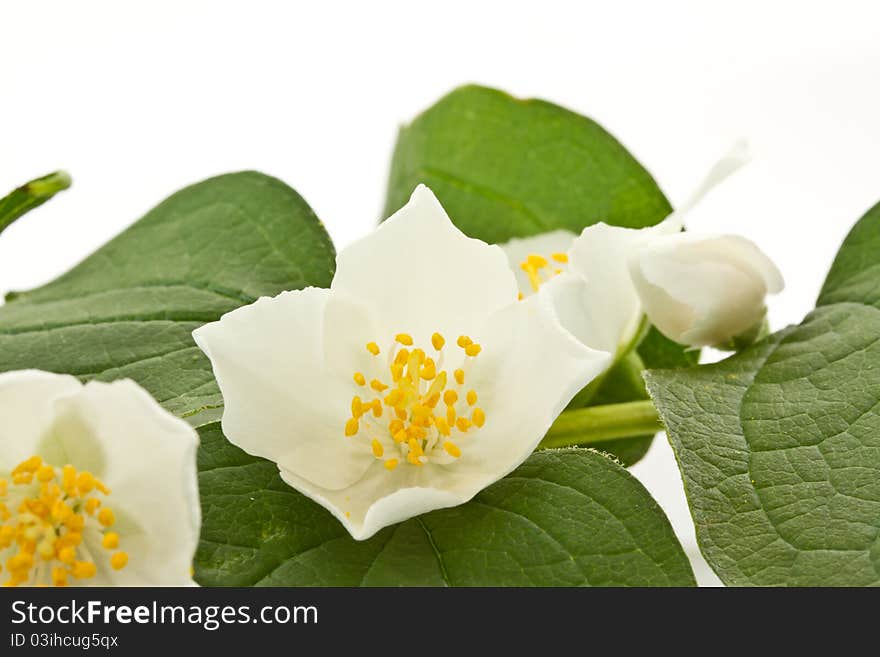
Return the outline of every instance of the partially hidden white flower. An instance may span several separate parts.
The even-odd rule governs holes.
[[[285,482],[332,511],[356,540],[366,539],[382,528],[431,510],[461,504],[524,462],[574,394],[608,366],[610,354],[584,346],[560,326],[548,298],[537,296],[525,304],[517,301],[517,283],[500,248],[465,236],[454,226],[429,188],[418,186],[408,203],[367,237],[340,252],[331,289],[308,288],[261,299],[193,332],[196,342],[210,358],[226,404],[221,425],[228,439],[248,452],[275,461]]]
[[[653,325],[669,338],[682,344],[694,346],[724,346],[736,338],[759,328],[766,314],[765,296],[780,292],[784,285],[781,274],[771,260],[751,241],[736,235],[705,236],[687,233],[660,236],[638,246],[629,260],[631,276],[646,313]]]
[[[586,227],[579,237],[567,231],[554,231],[527,238],[513,240],[502,246],[518,276],[522,298],[540,291],[552,297],[561,321],[584,344],[616,354],[627,350],[637,335],[645,317],[669,338],[690,346],[718,345],[745,331],[763,319],[765,294],[781,291],[783,279],[771,261],[753,244],[740,236],[703,236],[682,232],[685,216],[709,191],[747,162],[746,145],[741,142],[716,164],[690,199],[658,225],[638,230],[599,223]],[[573,277],[580,285],[570,283]]]
[[[71,376],[28,370],[0,374],[0,578],[8,585],[192,586],[192,561],[199,537],[200,513],[195,460],[198,436],[190,426],[166,412],[141,388],[127,379],[111,383],[91,382],[84,385]]]

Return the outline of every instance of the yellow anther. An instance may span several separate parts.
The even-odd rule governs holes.
[[[12,479],[13,483],[17,485],[21,485],[30,484],[33,479],[33,472],[20,472],[12,475]]]
[[[358,386],[364,386],[366,382],[365,376],[361,372],[357,372],[353,375],[353,379]]]
[[[56,543],[56,547],[60,548],[69,547],[77,547],[82,541],[81,533],[76,532],[69,532],[57,539]]]
[[[125,567],[128,562],[128,554],[123,551],[114,553],[111,557],[110,562],[112,569],[119,570]]]
[[[76,557],[76,552],[74,548],[70,547],[65,547],[58,552],[58,558],[61,562],[72,566],[75,561]]]
[[[451,432],[449,424],[445,417],[436,417],[435,420],[435,425],[439,433],[444,436],[449,436]]]
[[[446,419],[449,425],[452,426],[455,424],[456,418],[456,412],[454,406],[447,406]]]
[[[401,429],[401,430],[394,434],[393,433],[393,438],[396,442],[400,443],[405,442],[408,438],[408,434],[405,429]]]
[[[72,514],[63,524],[72,532],[81,532],[85,524],[85,519],[83,515],[79,514]],[[109,509],[102,509],[102,512],[106,510],[109,511]],[[110,511],[111,515],[112,511]]]
[[[403,345],[408,346],[413,346],[413,338],[408,334],[404,333],[400,333],[395,336],[395,341]]]
[[[387,470],[392,471],[397,467],[399,462],[397,458],[393,458],[385,461],[384,466]]]
[[[353,396],[351,404],[351,413],[354,418],[358,418],[363,415],[365,411],[363,403],[359,396]]]
[[[421,404],[417,404],[412,407],[412,414],[414,419],[422,419],[428,417],[432,414],[431,408]]]
[[[457,345],[462,348],[465,348],[473,342],[470,337],[461,334],[457,340]]]
[[[403,421],[397,419],[393,419],[389,424],[389,432],[392,436],[405,428]]]
[[[406,420],[407,418],[407,413],[404,409],[398,408],[395,409],[395,414],[398,419],[402,420]]]
[[[422,379],[429,380],[433,380],[436,376],[436,365],[432,358],[427,358],[424,365],[421,369],[419,373]]]
[[[100,524],[106,527],[112,526],[115,522],[115,517],[114,513],[111,509],[107,507],[103,507],[96,516]]]
[[[89,498],[85,504],[85,509],[88,514],[92,515],[101,505],[101,500],[97,498]]]
[[[353,436],[357,434],[359,430],[359,423],[358,419],[353,417],[348,420],[345,425],[345,435],[349,437]]]
[[[372,407],[372,413],[374,417],[378,418],[383,415],[383,409],[381,401],[378,399],[373,400],[371,405]]]
[[[518,292],[518,300],[523,300],[524,296],[522,293],[523,292]]]
[[[480,408],[474,408],[471,416],[471,420],[476,427],[481,428],[484,424],[486,419],[485,412]]]
[[[48,536],[37,545],[37,552],[44,561],[51,561],[55,556],[55,549],[54,540]]]
[[[539,256],[531,255],[520,264],[520,268],[527,274],[532,290],[537,292],[542,282],[539,272],[539,270],[547,264],[545,259]]]
[[[444,441],[443,446],[444,450],[451,456],[458,459],[461,455],[461,451],[459,447],[450,441]]]
[[[445,389],[447,381],[447,375],[446,371],[440,371],[429,387],[427,392],[428,396],[439,395],[439,393]]]
[[[87,579],[93,577],[97,571],[96,565],[94,563],[85,561],[76,561],[73,565],[70,572],[73,577],[79,579]]]
[[[529,254],[527,258],[526,262],[533,267],[540,269],[547,266],[548,262],[545,258],[539,255],[535,254]]]
[[[115,549],[119,546],[119,535],[114,532],[108,532],[104,534],[102,541],[102,546],[106,549],[110,550]]]
[[[564,253],[559,252],[551,254],[552,259],[558,262],[563,263],[567,263],[569,260],[568,254]]]
[[[435,408],[441,397],[440,392],[433,392],[424,400],[424,404],[431,409]]]
[[[403,348],[398,351],[396,355],[394,360],[394,364],[402,366],[406,365],[410,357],[410,353],[408,349]]]
[[[424,428],[421,427],[414,424],[411,424],[406,430],[408,435],[410,439],[420,440],[424,439],[427,434]]]
[[[373,356],[378,356],[380,352],[380,348],[378,346],[375,342],[370,342],[366,344],[366,348]]]
[[[395,363],[390,367],[393,382],[398,382],[403,375],[403,365]]]
[[[377,439],[373,439],[371,445],[373,455],[378,459],[382,457],[384,453],[384,449],[381,443]]]
[[[465,348],[465,352],[467,356],[472,357],[476,357],[480,352],[482,348],[479,344],[474,343],[469,345]]]
[[[445,344],[445,340],[441,334],[434,332],[431,338],[432,345],[434,349],[438,351],[442,350]]]
[[[377,379],[373,379],[370,383],[370,387],[374,390],[378,392],[382,392],[390,387]]]
[[[474,390],[469,390],[466,396],[466,401],[469,406],[473,406],[477,402],[478,396]]]
[[[467,432],[471,425],[471,421],[463,416],[457,418],[456,423],[456,427],[462,432]]]
[[[447,406],[451,406],[455,404],[458,400],[458,393],[454,390],[449,389],[444,392],[443,397],[444,402]]]
[[[465,381],[465,374],[463,369],[456,369],[454,372],[454,377],[456,381],[459,385],[463,385]]]
[[[36,455],[27,459],[14,468],[11,474],[14,475],[27,472],[30,473],[34,473],[39,469],[42,464],[42,458]]]
[[[67,570],[62,567],[53,567],[51,573],[52,582],[53,586],[59,587],[63,587],[67,585]]]
[[[41,465],[36,474],[38,481],[45,483],[49,482],[55,478],[55,470],[51,466],[45,465]]]
[[[404,395],[403,391],[398,388],[394,388],[384,399],[385,403],[389,406],[394,407],[401,403],[404,399]]]
[[[76,471],[74,467],[70,465],[65,465],[62,469],[62,488],[68,495],[72,494],[76,481]]]
[[[86,471],[81,471],[77,477],[77,486],[82,493],[87,493],[95,488],[95,479],[93,475]]]

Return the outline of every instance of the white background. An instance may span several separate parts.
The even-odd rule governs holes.
[[[0,5],[0,191],[60,167],[72,172],[75,186],[0,236],[0,291],[33,287],[63,272],[180,186],[226,171],[253,168],[278,176],[296,188],[319,214],[339,247],[369,231],[381,211],[389,158],[397,126],[459,84],[472,81],[499,87],[518,95],[543,97],[595,118],[626,144],[654,175],[674,204],[684,199],[710,163],[741,135],[751,140],[754,162],[718,191],[689,220],[692,230],[738,232],[755,240],[779,264],[789,287],[770,303],[773,328],[799,321],[812,306],[831,258],[850,225],[880,197],[880,10],[875,2],[743,2],[458,2],[177,2],[5,1]],[[672,452],[661,437],[635,472],[667,511],[704,584],[718,582],[699,557]]]

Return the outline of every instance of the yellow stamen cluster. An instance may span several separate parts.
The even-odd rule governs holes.
[[[486,421],[486,413],[476,405],[478,397],[477,391],[465,389],[466,371],[471,361],[480,354],[482,347],[467,336],[460,336],[455,343],[464,353],[466,363],[450,372],[442,369],[446,340],[440,333],[431,335],[432,356],[415,346],[411,334],[401,333],[396,335],[385,365],[376,364],[373,378],[357,371],[352,377],[355,384],[364,389],[364,397],[355,394],[351,403],[351,416],[344,426],[344,434],[349,437],[362,436],[368,439],[373,456],[384,462],[384,467],[391,472],[403,461],[415,466],[421,466],[442,454],[439,460],[459,459],[463,453],[456,442],[474,429],[482,427]],[[376,342],[366,344],[367,351],[378,361],[382,352]]]
[[[552,253],[550,259],[558,264],[553,264],[545,257],[535,254],[529,254],[524,261],[520,263],[520,267],[527,275],[531,286],[534,292],[538,291],[539,287],[553,276],[563,272],[561,265],[568,264],[568,255],[565,253]]]
[[[102,535],[101,544],[108,552],[119,548],[119,535],[109,529],[115,522],[114,512],[103,504],[103,498],[111,492],[102,482],[87,471],[77,471],[71,464],[60,468],[44,463],[40,456],[32,456],[14,467],[8,480],[0,477],[0,555],[4,555],[2,566],[8,575],[5,585],[14,586],[25,584],[50,584],[54,586],[66,586],[70,579],[83,580],[96,576],[97,566],[83,541],[83,535],[91,531]],[[111,567],[118,570],[125,567],[129,557],[124,551],[112,552],[109,561]]]

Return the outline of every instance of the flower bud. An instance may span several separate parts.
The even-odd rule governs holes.
[[[781,274],[771,260],[752,242],[740,236],[711,236],[677,233],[645,241],[630,255],[629,264],[632,280],[648,318],[663,334],[679,343],[696,347],[729,345],[736,336],[744,335],[763,322],[766,311],[765,295],[781,292],[784,284]]]

